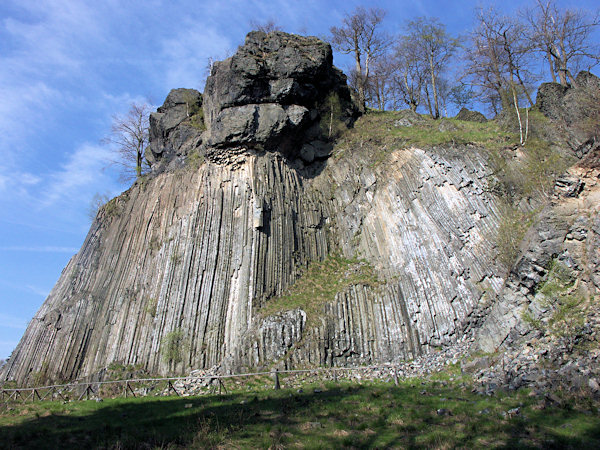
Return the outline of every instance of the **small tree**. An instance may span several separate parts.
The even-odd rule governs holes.
[[[427,71],[427,66],[420,47],[408,36],[400,36],[397,41],[394,48],[393,63],[394,66],[392,86],[395,100],[394,106],[397,110],[402,104],[407,104],[412,111],[416,111],[421,102],[423,88]]]
[[[117,115],[113,116],[113,118],[110,135],[104,139],[104,142],[113,146],[117,156],[115,163],[120,165],[123,169],[122,176],[126,179],[132,178],[132,172],[135,173],[135,177],[139,178],[149,167],[144,158],[144,154],[149,141],[149,116],[151,108],[149,104],[142,104],[132,103],[128,112],[125,116]]]
[[[419,49],[419,56],[426,62],[427,68],[427,75],[428,81],[424,85],[425,97],[431,116],[435,119],[440,118],[440,86],[438,86],[440,75],[446,68],[451,58],[458,48],[458,40],[449,35],[446,31],[446,27],[435,18],[420,17],[413,21],[409,21],[406,27],[408,40]]]
[[[373,61],[384,53],[389,46],[390,40],[386,34],[379,29],[385,16],[385,11],[381,9],[357,7],[352,15],[346,15],[342,21],[342,27],[331,27],[330,31],[332,35],[332,46],[339,51],[346,54],[353,54],[355,61],[355,73],[359,107],[363,113],[366,109],[367,89]]]
[[[104,194],[96,193],[92,198],[88,210],[88,216],[91,221],[93,221],[101,207],[108,203],[110,201],[110,197],[108,194]]]
[[[465,77],[474,86],[479,89],[480,96],[488,101],[495,113],[499,113],[497,103],[499,102],[503,111],[507,113],[514,111],[518,122],[520,135],[520,143],[523,145],[527,139],[528,127],[528,118],[521,118],[520,103],[521,99],[526,99],[530,107],[534,104],[529,92],[531,83],[534,77],[529,69],[531,62],[531,44],[525,37],[525,28],[523,23],[511,17],[501,15],[492,8],[477,10],[477,26],[471,35],[471,43],[466,56]]]
[[[261,31],[268,34],[274,31],[282,31],[282,28],[272,19],[268,19],[266,22],[262,23],[252,19],[249,23],[251,28],[254,30]]]

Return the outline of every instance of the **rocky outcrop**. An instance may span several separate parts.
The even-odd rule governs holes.
[[[322,127],[323,118],[350,124],[355,115],[343,75],[331,65],[331,48],[319,40],[278,33],[251,33],[234,57],[215,65],[203,96],[192,90],[174,90],[152,118],[150,159],[155,169],[171,159],[180,163],[153,172],[101,209],[79,253],[69,263],[53,290],[32,321],[1,376],[23,382],[40,372],[55,380],[91,376],[112,363],[139,365],[148,372],[162,374],[209,368],[229,371],[278,365],[289,367],[317,365],[340,366],[407,359],[463,339],[485,299],[484,293],[499,294],[504,281],[491,237],[499,224],[496,201],[487,185],[492,174],[483,151],[474,147],[404,148],[400,142],[385,150],[385,157],[372,158],[381,148],[362,143],[355,147],[333,148],[328,139],[331,126]],[[319,305],[285,305],[286,293],[304,276],[311,261],[321,261],[336,253],[351,261],[340,275],[346,278],[367,265],[374,274],[372,279],[349,283]],[[276,312],[264,313],[274,301],[282,305]],[[199,122],[200,101],[205,122]]]
[[[298,157],[303,143],[325,139],[324,131],[321,127],[321,121],[329,118],[329,114],[335,114],[337,120],[350,124],[356,116],[344,74],[332,66],[332,52],[330,46],[317,38],[290,35],[280,32],[252,32],[246,37],[246,41],[231,58],[215,64],[207,81],[204,97],[204,110],[207,126],[209,130],[208,145],[214,148],[227,148],[243,146],[260,150],[276,150],[292,157]],[[332,112],[330,104],[333,100],[338,108]]]
[[[545,116],[551,119],[557,128],[563,140],[566,135],[566,143],[575,151],[577,156],[581,157],[597,146],[598,136],[598,121],[594,119],[600,114],[600,109],[597,105],[600,101],[600,79],[590,72],[582,71],[577,76],[575,82],[572,86],[566,87],[556,83],[543,83],[538,90],[536,101],[536,105]]]
[[[593,300],[600,290],[600,251],[600,202],[599,169],[575,167],[570,170],[570,175],[560,178],[556,183],[554,200],[537,218],[536,222],[528,232],[521,246],[520,256],[511,271],[505,285],[490,310],[486,313],[483,325],[478,329],[476,341],[480,349],[490,353],[501,347],[517,347],[539,332],[532,324],[539,320],[549,321],[557,306],[551,304],[553,299],[540,290],[547,283],[553,266],[558,265],[572,272],[573,280],[565,289],[564,294],[581,296],[582,301],[580,318],[584,320],[586,303]],[[572,330],[572,337],[577,339],[577,330]]]
[[[459,120],[466,121],[477,122],[482,123],[487,122],[487,118],[481,113],[477,111],[470,110],[464,107],[463,106],[455,118]]]
[[[164,103],[155,113],[151,113],[149,119],[149,138],[150,142],[145,156],[150,165],[155,165],[159,162],[168,160],[176,156],[185,156],[202,144],[201,134],[205,129],[202,111],[202,95],[194,89],[173,89],[168,95]]]

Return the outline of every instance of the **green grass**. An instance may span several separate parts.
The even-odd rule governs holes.
[[[14,406],[0,415],[0,446],[7,448],[269,448],[479,448],[483,447],[500,448],[598,448],[600,444],[600,416],[596,407],[584,399],[566,401],[562,407],[545,407],[543,400],[523,392],[488,397],[471,393],[470,387],[455,383],[407,381],[396,387],[392,383],[370,382],[359,385],[342,382],[305,386],[303,392],[288,388],[277,391],[264,389],[256,393],[240,392],[221,396],[109,399],[102,402],[89,401],[66,403],[56,401]],[[505,413],[519,407],[519,414],[511,417]],[[451,412],[447,416],[436,413],[441,408]]]
[[[482,123],[462,121],[454,119],[448,119],[434,120],[424,115],[420,116],[420,122],[412,126],[395,126],[396,122],[404,117],[405,112],[376,112],[372,111],[362,116],[355,124],[354,128],[346,131],[338,141],[337,152],[344,152],[349,149],[355,151],[366,147],[370,149],[377,148],[372,156],[377,164],[384,162],[386,153],[393,149],[414,147],[428,147],[449,144],[469,144],[492,149],[499,149],[519,142],[519,137],[517,133],[506,131],[500,123],[493,121]]]
[[[350,259],[335,255],[329,255],[324,261],[311,263],[305,272],[294,284],[289,290],[282,295],[269,300],[259,313],[263,317],[298,308],[304,310],[307,315],[307,322],[311,323],[322,314],[322,308],[325,303],[333,301],[336,294],[354,285],[363,285],[376,286],[378,281],[372,267],[367,262],[356,259]]]

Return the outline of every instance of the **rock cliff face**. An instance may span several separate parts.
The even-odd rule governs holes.
[[[132,364],[158,374],[213,367],[226,371],[273,366],[345,365],[406,359],[460,340],[482,322],[494,339],[490,346],[500,343],[513,327],[499,329],[510,305],[483,320],[482,311],[490,312],[489,295],[499,295],[531,272],[536,277],[536,265],[512,271],[506,288],[505,270],[497,264],[493,238],[499,222],[498,204],[487,185],[492,173],[483,150],[470,146],[388,149],[386,164],[375,164],[363,148],[334,148],[329,140],[334,124],[351,125],[357,116],[342,74],[332,66],[331,48],[319,40],[278,33],[251,33],[234,57],[215,65],[203,95],[193,90],[173,90],[151,120],[151,142],[147,155],[154,171],[100,210],[79,253],[74,256],[31,323],[1,376],[23,382],[40,373],[53,380],[92,376],[111,363]],[[286,305],[286,295],[307,276],[311,262],[327,260],[332,255],[343,255],[342,279],[368,267],[375,276],[348,284],[317,305]],[[550,245],[562,246],[572,227],[556,227]]]

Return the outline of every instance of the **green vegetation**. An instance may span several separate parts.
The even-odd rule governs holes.
[[[156,317],[157,307],[158,302],[157,298],[153,297],[148,297],[150,298],[147,298],[145,311],[153,318]]]
[[[102,208],[107,216],[110,217],[118,217],[121,213],[121,208],[119,207],[118,200],[119,197],[115,197],[106,203]]]
[[[503,266],[510,268],[516,259],[518,255],[520,245],[527,231],[533,223],[534,213],[530,212],[523,212],[511,204],[505,203],[502,209],[499,226],[496,238],[496,243],[498,250],[498,259]]]
[[[46,384],[50,381],[48,374],[49,363],[46,361],[44,361],[40,370],[32,374],[31,379],[31,386],[42,386]]]
[[[551,312],[541,319],[534,317],[531,313],[526,311],[523,316],[525,321],[534,327],[559,339],[569,352],[573,351],[581,336],[584,328],[586,314],[585,299],[582,295],[578,293],[575,286],[577,278],[576,272],[559,261],[555,259],[550,266],[546,281],[538,287],[537,294],[544,295],[539,305]]]
[[[199,153],[198,149],[194,149],[192,152],[187,155],[186,162],[187,167],[189,167],[192,171],[196,171],[197,170],[203,165],[205,161],[205,157]]]
[[[342,135],[337,146],[339,151],[358,151],[366,147],[370,153],[375,152],[374,159],[377,164],[384,162],[387,155],[393,150],[414,147],[429,147],[450,144],[458,144],[479,146],[498,150],[519,141],[518,135],[504,130],[501,124],[494,121],[490,121],[483,123],[462,121],[455,119],[448,119],[434,120],[429,117],[407,111],[391,112],[370,111],[359,119],[355,124],[354,128],[349,130]],[[414,124],[410,126],[401,125],[405,120]]]
[[[169,365],[171,371],[175,365],[182,361],[187,348],[187,344],[184,338],[182,330],[177,329],[166,334],[161,340],[161,347],[160,351],[162,360]]]
[[[376,382],[357,384],[327,382],[304,386],[303,392],[287,388],[283,379],[283,390],[231,393],[233,383],[228,381],[228,396],[209,395],[187,398],[171,397],[119,398],[96,401],[13,404],[0,414],[0,440],[6,448],[341,448],[483,448],[597,448],[600,444],[600,418],[596,403],[585,397],[564,397],[561,406],[548,406],[542,398],[529,396],[523,391],[487,397],[472,393],[469,385],[445,382],[408,380],[395,387],[392,383]]]
[[[333,92],[317,107],[320,115],[320,126],[322,134],[329,139],[337,138],[339,136],[347,129],[346,124],[341,120],[342,110],[342,106],[339,95],[335,92]]]
[[[333,301],[336,294],[354,285],[364,285],[375,286],[379,284],[373,269],[367,262],[354,259],[349,259],[336,255],[330,255],[324,261],[311,263],[305,272],[285,294],[269,300],[260,311],[261,316],[273,315],[285,311],[300,308],[306,312],[308,322],[313,323],[322,313],[322,308],[325,303]]]
[[[195,128],[201,131],[206,130],[206,126],[204,120],[204,112],[201,104],[196,97],[188,92],[184,97],[186,103],[187,115],[186,123]]]

